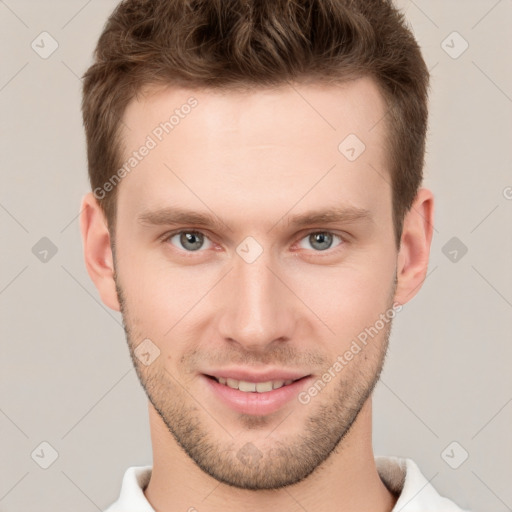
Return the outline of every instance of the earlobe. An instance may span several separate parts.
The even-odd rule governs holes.
[[[119,312],[120,308],[114,278],[114,264],[110,241],[110,235],[105,217],[101,208],[98,202],[92,193],[88,193],[82,200],[80,219],[80,223],[85,263],[89,275],[97,288],[103,302],[110,308]]]
[[[404,218],[400,249],[398,254],[397,265],[397,287],[395,293],[395,301],[403,305],[413,298],[419,290],[427,274],[431,242],[433,231],[434,200],[432,192],[422,187],[418,192],[411,208],[407,213]]]

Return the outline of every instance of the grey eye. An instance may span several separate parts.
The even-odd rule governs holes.
[[[332,247],[334,238],[338,238],[341,242],[342,240],[339,236],[332,233],[326,232],[315,232],[308,235],[301,241],[301,247],[307,249],[312,247],[317,251],[324,251]],[[302,244],[306,240],[310,247],[305,247]]]
[[[189,252],[193,251],[197,251],[204,247],[205,241],[210,241],[202,233],[195,231],[182,231],[177,233],[169,238],[169,241],[179,248],[182,248]],[[176,239],[178,240],[178,244],[172,241]]]

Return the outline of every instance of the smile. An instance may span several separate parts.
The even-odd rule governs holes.
[[[228,378],[209,376],[221,384],[240,391],[249,393],[253,392],[260,393],[264,393],[289,385],[295,381],[291,379],[287,380],[280,380],[261,382],[250,382]]]

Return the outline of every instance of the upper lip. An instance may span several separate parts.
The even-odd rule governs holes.
[[[262,372],[255,372],[240,368],[233,368],[227,369],[211,370],[205,371],[203,374],[214,377],[221,377],[226,379],[230,378],[235,380],[255,383],[259,383],[271,381],[288,380],[297,380],[304,377],[309,376],[309,374],[292,370],[279,369],[269,370]]]

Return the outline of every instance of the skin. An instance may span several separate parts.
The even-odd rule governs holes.
[[[391,327],[391,321],[307,405],[293,399],[271,415],[240,414],[217,400],[200,375],[208,369],[238,365],[247,369],[286,368],[319,378],[348,349],[355,338],[395,304],[405,304],[417,293],[426,275],[432,234],[433,198],[431,191],[421,188],[410,211],[406,213],[399,251],[395,245],[386,147],[385,104],[375,83],[367,77],[339,85],[300,85],[225,94],[209,90],[154,89],[134,100],[124,113],[126,154],[139,147],[154,128],[193,95],[199,105],[119,183],[115,255],[103,213],[92,193],[83,198],[81,222],[86,267],[106,306],[122,311],[128,343],[136,371],[147,394],[153,451],[153,473],[145,494],[155,511],[196,509],[201,512],[326,510],[390,512],[397,498],[386,489],[377,472],[372,447],[372,391],[383,366]],[[170,205],[212,214],[223,223],[219,226],[155,224],[138,220],[144,214]],[[366,209],[369,217],[297,227],[287,222],[293,215],[333,207]],[[352,163],[338,151],[338,144],[352,132],[366,144],[366,150]],[[249,264],[235,250],[247,236],[253,236],[264,252]],[[147,338],[161,351],[148,367],[133,354],[136,347]],[[190,250],[194,245],[170,233],[181,230],[200,232],[197,251]],[[248,445],[258,454],[251,464],[239,456]],[[321,232],[336,235],[323,244],[309,234]]]

